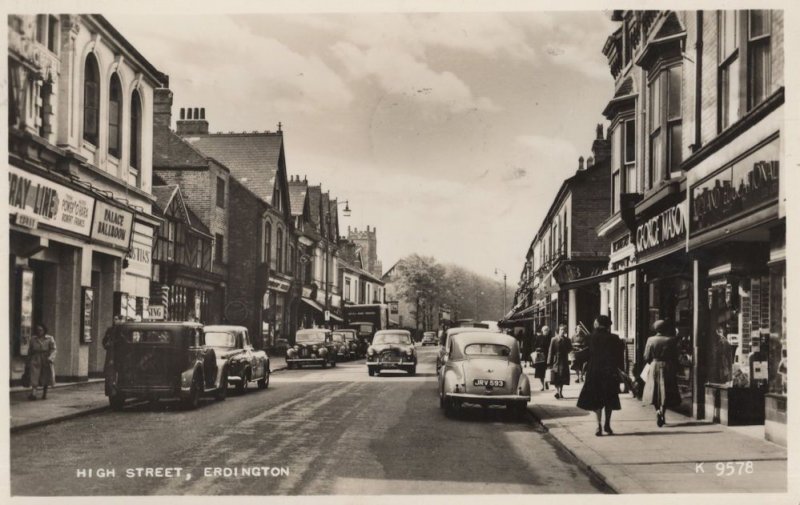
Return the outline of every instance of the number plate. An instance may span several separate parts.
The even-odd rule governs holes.
[[[473,384],[476,386],[500,387],[502,387],[506,384],[504,380],[488,379],[474,379]]]

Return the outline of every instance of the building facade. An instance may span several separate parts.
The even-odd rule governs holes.
[[[151,193],[153,90],[167,85],[168,78],[148,62],[104,17],[97,15],[13,15],[9,17],[9,150],[10,276],[9,280],[11,381],[20,377],[34,321],[43,322],[57,341],[58,352],[55,365],[58,380],[80,380],[103,373],[104,353],[100,338],[115,316],[131,317],[148,315],[153,239],[160,220],[152,214],[153,197]]]

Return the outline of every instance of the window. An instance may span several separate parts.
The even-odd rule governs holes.
[[[170,262],[175,260],[175,253],[176,229],[176,221],[168,221],[167,236],[168,243],[167,248],[167,258]]]
[[[276,240],[276,271],[281,272],[283,271],[283,231],[280,227],[277,229]]]
[[[624,193],[637,193],[636,182],[636,168],[635,164],[636,158],[636,132],[634,119],[624,120],[623,134],[624,138],[622,142],[623,148],[623,153],[622,157],[624,165]]]
[[[682,68],[679,64],[658,71],[649,86],[649,99],[650,165],[648,171],[648,189],[654,187],[659,181],[667,179],[673,171],[678,171],[682,160]]]
[[[141,119],[142,115],[141,106],[141,99],[137,90],[133,90],[131,98],[130,142],[129,150],[130,148],[129,164],[131,168],[139,169],[141,157]],[[140,186],[141,178],[137,173],[137,187]]]
[[[611,165],[612,169],[611,202],[611,210],[613,215],[620,211],[620,196],[622,191],[621,182],[620,160],[621,148],[621,138],[620,127],[618,126],[611,131]]]
[[[718,89],[719,94],[718,125],[718,130],[722,131],[739,118],[739,62],[738,39],[738,11],[719,11],[718,16]]]
[[[37,15],[37,27],[36,38],[39,43],[45,46],[53,53],[57,53],[58,51],[59,23],[58,18],[53,15]]]
[[[344,299],[348,301],[352,301],[351,296],[351,286],[350,279],[346,277],[344,284]]]
[[[216,203],[217,207],[224,208],[225,206],[225,180],[221,177],[217,177],[216,194]]]
[[[220,234],[215,234],[215,253],[216,261],[220,263],[224,263],[224,235]]]
[[[114,73],[111,77],[109,89],[109,106],[108,129],[108,152],[116,158],[120,158],[121,148],[121,130],[122,108],[122,92],[120,80],[118,74]]]
[[[265,222],[264,227],[263,235],[263,239],[262,262],[269,264],[271,256],[271,246],[272,228],[270,222]]]
[[[770,93],[771,83],[771,21],[770,10],[749,10],[748,15],[748,36],[747,40],[748,64],[748,110],[763,102]]]
[[[99,113],[99,73],[97,61],[93,54],[89,54],[86,59],[84,70],[84,97],[83,112],[84,116],[83,121],[83,139],[96,146],[98,145]]]
[[[631,61],[632,53],[632,45],[631,38],[633,27],[634,29],[633,23],[627,23],[623,30],[623,63],[622,61],[623,68]]]

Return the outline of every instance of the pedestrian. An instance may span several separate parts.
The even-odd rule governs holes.
[[[532,359],[534,370],[534,377],[540,380],[541,386],[541,391],[549,389],[549,385],[546,379],[546,373],[548,366],[548,359],[547,354],[549,350],[551,337],[549,327],[545,325],[541,328],[541,332],[534,338],[533,345],[534,350]]]
[[[594,320],[594,332],[589,336],[587,349],[583,352],[588,355],[584,384],[581,390],[577,404],[580,409],[595,411],[597,422],[596,436],[602,436],[603,432],[614,435],[610,423],[613,410],[621,409],[619,398],[619,375],[618,370],[622,367],[623,343],[619,336],[610,332],[612,321],[608,316],[600,315]],[[605,411],[605,423],[601,429],[602,411]]]
[[[576,383],[580,383],[583,379],[585,362],[576,358],[580,351],[586,347],[586,334],[580,324],[575,328],[575,332],[572,337],[572,349],[573,349],[571,361],[571,367],[576,373]]]
[[[645,405],[652,405],[656,408],[657,424],[661,428],[665,423],[665,408],[675,408],[681,405],[681,398],[677,383],[678,357],[677,339],[671,322],[663,320],[659,320],[654,323],[653,328],[655,335],[648,338],[644,349],[644,360],[648,365],[645,377],[645,383],[642,400]]]
[[[569,385],[570,381],[569,355],[572,350],[572,345],[567,333],[567,324],[560,324],[558,328],[557,335],[551,340],[548,353],[548,364],[551,374],[550,381],[556,388],[555,399],[563,399],[563,385]]]
[[[54,337],[48,334],[48,329],[44,324],[39,322],[34,327],[34,334],[31,340],[29,348],[28,364],[31,390],[28,399],[33,400],[37,399],[35,394],[37,387],[43,387],[43,391],[42,400],[46,399],[48,387],[55,385],[55,374],[54,361],[56,354],[56,345]]]
[[[524,330],[520,335],[522,354],[523,366],[532,366],[532,361],[531,354],[533,351],[533,342],[535,337],[530,334],[530,330]]]

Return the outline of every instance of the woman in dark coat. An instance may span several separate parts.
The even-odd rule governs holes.
[[[572,345],[567,333],[567,325],[561,324],[558,329],[557,335],[551,340],[548,355],[548,365],[551,370],[551,382],[556,388],[555,398],[559,399],[563,398],[563,385],[569,385],[570,380],[569,354],[572,349]]]
[[[656,334],[647,340],[644,352],[644,361],[650,365],[646,375],[645,384],[642,398],[643,404],[655,406],[657,417],[657,426],[662,427],[665,423],[665,408],[675,408],[681,405],[681,398],[677,383],[678,357],[677,340],[674,336],[674,331],[671,324],[667,321],[659,320],[652,326]]]
[[[544,354],[544,359],[538,363],[534,362],[533,364],[534,370],[534,377],[540,380],[541,386],[541,390],[549,389],[549,385],[545,380],[546,372],[548,365],[548,361],[547,354],[550,346],[551,334],[548,326],[543,326],[541,329],[541,333],[535,336],[533,344],[534,352],[540,352]]]
[[[533,351],[533,344],[534,336],[529,333],[529,330],[525,330],[520,336],[521,344],[522,361],[526,364],[532,364],[530,355]]]
[[[604,429],[609,436],[613,434],[610,423],[612,411],[621,409],[619,398],[619,370],[623,365],[623,344],[620,338],[615,334],[610,333],[611,319],[607,316],[601,315],[594,321],[594,330],[588,340],[588,362],[586,367],[585,380],[576,405],[581,409],[594,411],[597,417],[597,426],[596,435],[601,436]],[[602,410],[605,410],[605,424],[601,430]]]

